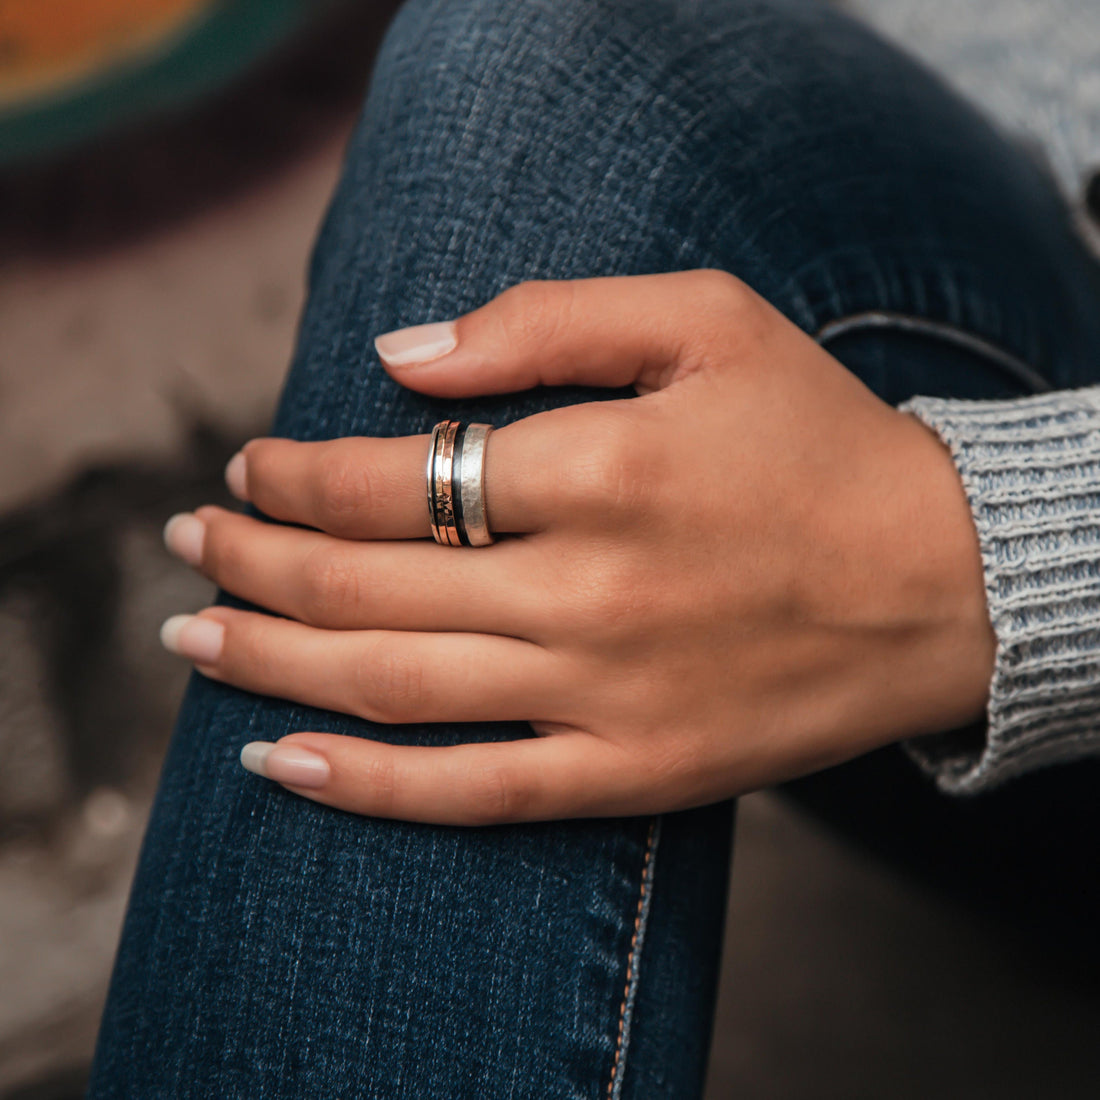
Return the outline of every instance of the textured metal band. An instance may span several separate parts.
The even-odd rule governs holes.
[[[461,509],[460,531],[471,546],[485,546],[495,541],[489,529],[485,499],[484,484],[485,458],[487,440],[492,428],[489,424],[467,424],[463,433],[458,490]]]
[[[428,451],[426,472],[427,492],[427,500],[430,526],[433,537],[437,542],[443,542],[437,522],[436,466],[440,440],[447,423],[444,421],[436,424],[432,431]]]
[[[437,499],[437,515],[436,522],[442,533],[447,545],[458,546],[461,542],[455,520],[453,473],[455,439],[460,425],[459,421],[449,421],[443,434],[439,467],[439,495]]]
[[[429,520],[433,538],[442,545],[457,546],[485,546],[495,541],[488,526],[484,486],[484,461],[487,437],[493,428],[487,424],[464,424],[453,419],[439,422],[433,429],[428,452],[426,473]]]

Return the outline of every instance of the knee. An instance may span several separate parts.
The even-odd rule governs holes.
[[[361,127],[351,147],[349,202],[402,210],[404,246],[444,251],[445,273],[465,271],[475,253],[499,257],[497,281],[717,266],[733,270],[806,328],[835,311],[834,303],[792,279],[820,254],[846,248],[853,233],[872,241],[895,231],[893,220],[908,194],[906,179],[920,177],[918,130],[931,128],[896,53],[819,0],[406,0],[383,43]]]
[[[726,265],[738,259],[755,225],[773,225],[772,210],[798,210],[801,179],[796,169],[820,128],[853,114],[853,106],[822,94],[824,85],[858,81],[845,66],[823,64],[819,26],[837,17],[814,0],[406,0],[385,41],[353,157],[361,164],[363,189],[385,197],[392,188],[452,215],[468,233],[488,224],[497,237],[529,243],[555,226],[573,233],[588,225],[600,237],[596,263],[586,259],[583,273]],[[520,265],[525,274],[544,272],[546,265]],[[556,252],[549,270],[564,274]]]
[[[745,179],[728,169],[777,134],[771,120],[781,116],[790,130],[794,115],[821,108],[800,90],[813,78],[814,21],[822,18],[817,0],[407,0],[388,32],[376,65],[363,136],[418,149],[417,170],[423,177],[435,172],[461,188],[468,172],[486,200],[498,191],[509,195],[520,177],[541,173],[548,190],[590,196],[606,188],[617,188],[631,203],[653,188],[678,201],[704,174],[738,188],[764,176],[759,171]]]
[[[410,124],[431,120],[433,126],[458,125],[467,130],[490,127],[508,119],[516,129],[531,121],[527,113],[536,103],[542,115],[575,107],[571,100],[584,88],[593,104],[601,99],[600,86],[624,67],[606,63],[602,57],[625,28],[653,18],[654,5],[643,3],[626,4],[604,0],[405,0],[386,35],[375,69],[374,91],[384,93],[384,102],[405,109]]]
[[[569,120],[579,140],[591,143],[633,118],[640,130],[647,108],[657,102],[684,128],[694,121],[708,128],[734,110],[745,111],[763,84],[792,81],[788,60],[797,41],[813,41],[813,22],[820,17],[820,0],[510,0],[406,0],[388,31],[374,74],[380,101],[401,112],[408,124],[457,125],[467,134],[487,129],[536,134],[552,115]]]

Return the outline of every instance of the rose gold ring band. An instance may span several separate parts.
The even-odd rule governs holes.
[[[454,420],[445,420],[435,425],[431,433],[426,472],[429,520],[433,537],[440,544],[451,546],[485,546],[495,541],[488,525],[484,484],[484,464],[487,440],[493,428],[486,424],[467,424]]]

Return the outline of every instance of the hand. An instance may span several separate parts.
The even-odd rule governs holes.
[[[392,335],[378,344],[393,378],[417,392],[452,397],[515,391],[539,384],[634,385],[641,397],[576,405],[532,416],[494,431],[486,454],[486,496],[495,545],[449,548],[430,542],[423,483],[428,437],[342,439],[321,444],[257,439],[230,465],[230,483],[265,514],[315,530],[271,525],[209,506],[172,522],[168,542],[221,587],[286,619],[219,607],[166,624],[165,643],[195,660],[204,674],[250,690],[387,722],[529,720],[538,738],[502,743],[415,748],[307,731],[245,750],[245,764],[307,797],[354,812],[429,822],[469,824],[675,810],[722,799],[837,763],[905,736],[953,728],[981,715],[995,653],[977,540],[962,487],[948,452],[924,425],[887,405],[765,301],[728,274],[697,271],[655,276],[521,284],[454,323]],[[419,364],[414,351],[393,351],[426,336]]]

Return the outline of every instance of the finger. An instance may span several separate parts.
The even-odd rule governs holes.
[[[272,518],[317,528],[344,539],[411,539],[431,536],[425,487],[429,434],[392,438],[352,437],[320,442],[303,442],[274,438],[250,440],[230,462],[225,478],[236,495]]]
[[[524,741],[467,744],[444,747],[398,746],[350,737],[318,733],[295,733],[274,744],[252,742],[242,753],[243,765],[310,799],[354,813],[444,825],[486,825],[565,818],[636,813],[634,783],[621,751],[585,731],[573,731]]]
[[[457,630],[525,636],[541,622],[539,593],[532,583],[532,547],[516,539],[468,551],[429,542],[350,542],[319,533],[271,524],[208,505],[191,516],[174,517],[165,532],[168,545],[223,589],[249,602],[312,625],[336,629],[375,628],[410,630]]]
[[[405,631],[329,631],[257,613],[215,606],[196,616],[174,616],[161,630],[166,648],[195,662],[205,675],[253,692],[354,715],[381,723],[502,721],[534,719],[564,720],[571,687],[562,661],[540,646],[517,639],[470,633],[425,633]]]
[[[756,322],[756,315],[771,308],[736,278],[721,271],[699,270],[664,274],[578,280],[526,282],[513,287],[473,312],[451,321],[384,334],[376,339],[376,348],[387,371],[403,385],[422,392],[453,397],[520,391],[538,385],[584,385],[617,387],[635,384],[641,393],[664,388],[682,371],[705,365],[701,348],[729,344],[729,335]],[[452,335],[447,342],[440,340],[444,329]]]
[[[429,434],[395,438],[352,437],[323,442],[301,442],[272,438],[251,440],[233,460],[226,476],[236,494],[272,518],[314,527],[344,539],[407,539],[431,537],[426,489],[426,465],[430,440]],[[552,477],[525,477],[523,471],[533,465],[529,441],[512,425],[493,433],[485,450],[484,485],[488,525],[493,533],[530,533],[540,526],[553,485]]]
[[[430,439],[429,435],[394,438],[352,437],[323,442],[302,442],[272,438],[251,440],[232,461],[227,477],[237,494],[272,518],[320,529],[341,539],[384,540],[427,538],[430,534],[425,468]],[[633,401],[583,404],[539,413],[493,431],[485,450],[484,492],[489,529],[495,534],[532,534],[567,519],[586,503],[577,497],[599,492],[602,481],[612,493],[620,482],[620,461],[652,449],[652,432],[646,448],[639,447],[641,411]],[[602,510],[603,499],[588,502]]]

